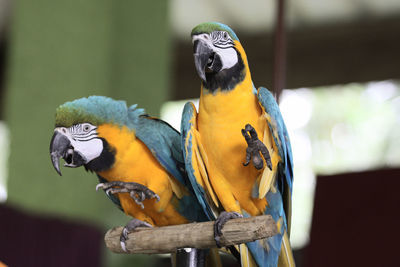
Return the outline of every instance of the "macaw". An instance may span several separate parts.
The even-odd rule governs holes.
[[[293,178],[292,153],[288,133],[278,106],[272,94],[266,88],[260,87],[257,91],[252,81],[246,54],[238,38],[231,28],[221,23],[212,22],[198,25],[191,32],[196,70],[201,80],[201,92],[198,112],[193,104],[189,102],[184,107],[181,126],[182,144],[187,172],[199,202],[210,218],[216,219],[215,230],[215,237],[218,244],[223,224],[229,219],[242,216],[246,217],[266,214],[270,214],[277,224],[278,234],[267,239],[239,245],[242,266],[278,266],[295,266],[289,240],[291,209],[291,199]],[[247,166],[251,159],[254,166]]]
[[[96,173],[100,182],[96,189],[103,188],[109,197],[120,209],[134,218],[124,228],[121,237],[121,246],[126,251],[125,243],[129,233],[139,226],[149,227],[182,224],[195,221],[208,221],[191,188],[185,171],[182,151],[180,134],[166,122],[146,115],[143,109],[138,109],[137,105],[127,106],[125,101],[117,101],[107,97],[99,96],[92,96],[65,103],[57,108],[55,121],[56,127],[51,141],[50,150],[51,158],[54,168],[61,175],[58,159],[63,158],[67,167],[76,167],[83,166],[88,170]]]

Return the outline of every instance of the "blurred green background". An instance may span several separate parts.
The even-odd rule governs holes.
[[[124,99],[131,104],[137,103],[151,114],[157,115],[159,106],[167,99],[169,87],[170,34],[167,19],[167,1],[115,1],[101,0],[75,1],[23,0],[14,2],[10,39],[9,64],[5,106],[5,118],[9,127],[11,140],[9,164],[8,195],[8,203],[36,213],[60,216],[96,224],[104,230],[113,226],[124,224],[130,219],[116,208],[102,192],[96,192],[97,177],[80,169],[71,169],[63,168],[63,177],[59,177],[50,164],[49,155],[49,143],[54,127],[54,114],[57,106],[67,101],[90,95],[104,95],[119,99]],[[129,256],[112,257],[107,250],[107,262],[105,266],[123,266],[115,261],[126,260]]]
[[[54,119],[55,109],[64,102],[93,94],[109,96],[118,99],[124,99],[131,103],[137,103],[151,114],[157,115],[159,106],[166,100],[168,92],[169,37],[166,10],[167,2],[161,7],[159,3],[137,4],[131,1],[19,1],[16,6],[11,36],[10,65],[6,96],[6,119],[11,130],[11,150],[8,188],[10,201],[36,211],[56,213],[80,217],[97,222],[107,217],[108,212],[115,210],[112,206],[103,195],[94,193],[96,181],[83,171],[64,169],[64,177],[58,177],[49,163],[49,143],[54,127]],[[133,25],[147,25],[142,27],[137,27]]]

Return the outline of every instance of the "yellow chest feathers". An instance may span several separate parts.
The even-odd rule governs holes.
[[[122,127],[114,125],[100,125],[98,129],[99,136],[104,138],[115,151],[115,164],[108,170],[100,172],[98,174],[108,181],[118,181],[139,183],[147,187],[160,197],[160,202],[155,202],[155,199],[147,200],[143,201],[144,207],[143,211],[126,192],[118,194],[122,207],[126,213],[138,219],[143,220],[157,226],[184,223],[188,221],[175,210],[173,202],[187,193],[182,185],[163,168],[144,143],[135,137],[134,131],[126,127]]]
[[[168,179],[168,175],[164,169],[143,142],[136,138],[134,131],[124,126],[110,125],[99,125],[98,130],[99,136],[104,138],[115,151],[115,162],[111,169],[98,173],[103,177],[109,181],[114,181],[114,180],[139,183],[144,185],[150,187],[153,181],[151,180],[158,180],[159,183],[165,183],[165,187],[169,183]]]

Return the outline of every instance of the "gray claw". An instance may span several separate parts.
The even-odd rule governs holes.
[[[246,124],[245,129],[241,130],[242,134],[246,141],[248,146],[246,149],[246,161],[243,163],[244,167],[248,165],[251,160],[255,168],[259,170],[263,168],[263,158],[265,159],[268,169],[272,170],[271,158],[268,150],[264,143],[259,139],[256,131],[250,124]]]
[[[130,192],[130,195],[136,203],[137,204],[143,209],[144,209],[144,206],[142,202],[145,198],[144,194],[143,192],[139,192],[142,194],[140,194],[140,198],[136,196],[139,195],[134,192]]]
[[[126,242],[129,238],[128,235],[138,227],[147,227],[151,228],[154,227],[150,224],[146,222],[133,218],[123,229],[121,233],[120,239],[120,243],[121,247],[124,252],[129,253],[128,248],[127,250]]]
[[[104,183],[100,183],[96,185],[96,191],[97,191],[102,188],[104,188]]]
[[[220,241],[221,239],[222,234],[223,236],[222,230],[226,222],[232,219],[238,218],[242,218],[244,216],[237,212],[230,212],[222,211],[216,220],[214,224],[214,237],[217,247],[221,247]]]
[[[143,200],[155,198],[157,202],[161,199],[159,196],[151,190],[145,186],[137,183],[132,182],[112,181],[113,182],[101,183],[96,186],[96,190],[102,188],[109,197],[111,193],[112,194],[121,193],[129,193],[131,197],[135,202],[137,204],[144,210]]]
[[[111,191],[113,190],[110,188],[108,189],[106,189],[105,192],[108,196],[110,196],[110,192],[113,193]]]

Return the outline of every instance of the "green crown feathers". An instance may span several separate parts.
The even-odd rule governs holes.
[[[56,127],[69,127],[75,124],[84,123],[89,123],[97,126],[106,123],[112,123],[120,125],[125,125],[129,124],[129,120],[131,121],[140,116],[145,114],[144,109],[137,109],[137,105],[133,105],[128,108],[125,101],[118,101],[108,97],[102,96],[91,96],[87,98],[81,98],[73,101],[67,102],[58,107],[56,111],[55,122]]]
[[[203,33],[208,33],[208,34],[214,31],[225,31],[229,34],[232,39],[239,41],[238,37],[236,35],[232,29],[228,26],[224,24],[217,22],[206,22],[208,23],[203,23],[198,25],[194,28],[193,29],[191,33],[191,36]]]

